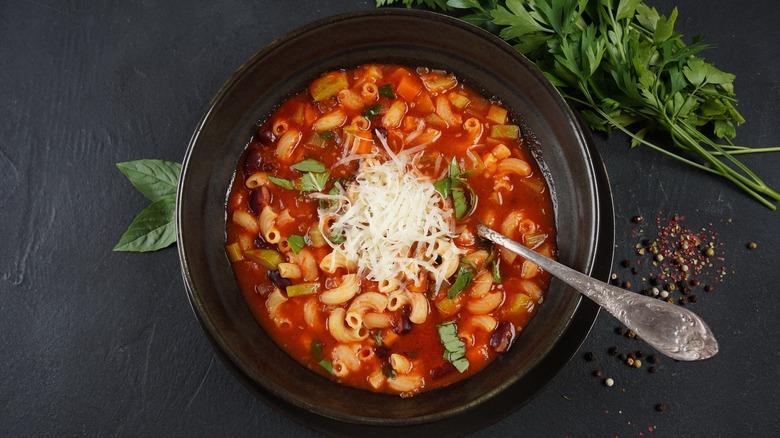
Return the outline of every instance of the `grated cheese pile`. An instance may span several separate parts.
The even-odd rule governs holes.
[[[397,279],[407,283],[412,282],[419,286],[424,272],[432,274],[438,288],[445,279],[442,267],[437,264],[437,255],[434,249],[438,239],[451,240],[454,236],[454,215],[451,207],[434,188],[432,180],[418,171],[409,161],[409,154],[402,152],[395,156],[385,145],[389,158],[382,162],[376,154],[362,159],[355,180],[340,190],[340,195],[321,195],[317,198],[332,200],[332,207],[319,211],[320,228],[324,236],[342,235],[346,238],[340,245],[327,241],[334,251],[357,264],[359,274],[370,280],[380,282]],[[454,244],[451,250],[458,251]]]

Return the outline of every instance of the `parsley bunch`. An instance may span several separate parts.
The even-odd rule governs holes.
[[[463,20],[496,33],[535,63],[568,101],[574,104],[592,129],[609,133],[617,129],[630,137],[632,147],[644,145],[699,169],[724,177],[773,211],[780,196],[737,158],[738,154],[780,151],[780,147],[756,148],[735,145],[736,126],[745,121],[734,106],[734,75],[723,72],[699,56],[700,52],[709,47],[697,36],[687,45],[673,29],[678,13],[676,8],[667,18],[639,0],[378,0],[377,6],[401,2],[408,7],[418,4],[445,11],[464,10]],[[666,132],[675,148],[662,147],[650,140],[648,133]],[[711,129],[712,135],[705,134],[703,128]]]

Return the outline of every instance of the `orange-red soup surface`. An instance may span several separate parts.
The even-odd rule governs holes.
[[[260,126],[240,160],[227,204],[227,253],[241,289],[255,317],[282,349],[309,369],[349,386],[406,396],[447,385],[477,373],[510,347],[542,303],[550,277],[536,265],[477,238],[475,228],[479,221],[551,258],[556,254],[553,207],[545,181],[523,138],[523,132],[498,101],[484,98],[448,72],[373,63],[350,70],[329,72],[314,80],[306,90],[286,101]]]

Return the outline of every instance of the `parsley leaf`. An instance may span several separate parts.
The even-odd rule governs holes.
[[[592,2],[580,0],[447,0],[376,0],[377,7],[402,2],[405,6],[422,5],[445,11],[456,8],[461,19],[498,35],[531,60],[567,100],[578,109],[591,129],[609,133],[617,129],[627,135],[632,147],[643,145],[701,170],[723,177],[773,211],[780,200],[780,192],[768,186],[737,157],[741,154],[771,152],[780,152],[780,147],[754,148],[734,145],[731,140],[736,134],[736,127],[745,121],[735,106],[734,75],[722,72],[698,54],[709,47],[697,36],[688,44],[675,29],[679,11],[675,8],[667,18],[641,0],[623,0]],[[668,136],[666,144],[660,145],[649,139],[654,131]],[[450,171],[451,187],[459,185]],[[719,140],[714,140],[705,133],[708,128]]]

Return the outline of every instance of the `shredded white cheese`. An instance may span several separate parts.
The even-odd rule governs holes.
[[[369,156],[363,157],[354,181],[346,184],[339,195],[316,194],[315,198],[331,200],[333,205],[326,209],[319,209],[320,229],[333,250],[357,264],[358,274],[372,281],[399,280],[406,283],[413,282],[419,286],[423,272],[431,273],[438,288],[445,279],[442,266],[435,250],[437,239],[451,240],[454,236],[455,219],[450,203],[445,201],[433,185],[432,179],[424,175],[412,165],[409,150],[395,155],[387,146],[385,139],[380,137],[386,154],[377,151]],[[331,236],[344,236],[343,242],[333,243],[327,239]],[[450,250],[460,252],[453,244]],[[385,160],[380,159],[382,155],[387,155]]]

